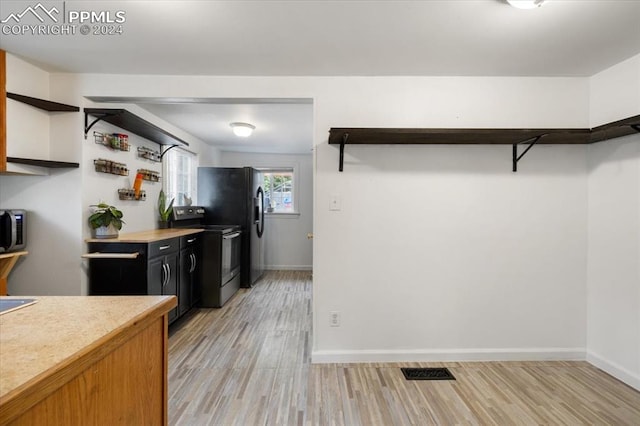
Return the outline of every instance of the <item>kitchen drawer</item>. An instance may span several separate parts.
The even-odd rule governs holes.
[[[104,253],[132,253],[137,252],[140,256],[144,257],[147,253],[147,243],[124,243],[116,242],[118,243],[104,242],[92,242],[88,244],[88,252],[91,253],[97,252]]]
[[[151,243],[149,243],[149,259],[159,256],[166,255],[178,251],[180,247],[180,243],[179,238],[172,238],[170,239],[162,240]]]
[[[197,234],[191,234],[193,235],[188,235],[180,237],[180,249],[183,249],[188,247],[192,247],[198,244],[201,238],[201,236]]]

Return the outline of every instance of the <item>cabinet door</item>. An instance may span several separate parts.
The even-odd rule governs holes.
[[[159,257],[149,261],[148,265],[147,288],[147,295],[163,295],[163,284],[165,280],[166,276],[166,268],[164,265],[164,257]]]
[[[144,247],[136,244],[118,243],[89,243],[89,252],[112,253],[128,253],[137,252],[141,254],[137,259],[120,259],[94,258],[89,260],[89,295],[147,295],[147,262],[144,256],[145,251]]]
[[[191,305],[192,307],[199,303],[201,299],[201,276],[202,254],[202,246],[201,239],[199,239],[197,244],[194,247],[193,254],[195,262],[195,268],[191,275],[191,295],[192,293]]]
[[[102,259],[91,259],[90,264],[89,295],[142,295],[147,294],[144,284],[145,274],[145,270],[144,263],[134,260]]]
[[[179,252],[174,252],[176,253],[169,254],[164,257],[164,264],[167,272],[166,273],[165,284],[162,290],[162,295],[171,295],[178,296],[178,279],[179,270],[178,266],[179,256]],[[169,312],[168,318],[170,323],[178,317],[178,307],[180,304],[179,296],[178,298],[178,306]]]
[[[188,247],[180,251],[180,278],[178,283],[179,303],[179,316],[184,314],[192,307],[192,284],[193,270],[196,266],[192,247]]]

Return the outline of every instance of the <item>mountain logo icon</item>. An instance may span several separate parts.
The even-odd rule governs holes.
[[[57,15],[59,12],[58,8],[53,7],[48,11],[40,2],[35,6],[29,6],[20,13],[12,13],[0,22],[5,24],[12,20],[16,23],[18,23],[26,16],[30,14],[34,16],[42,23],[46,22],[43,16],[47,17],[55,23],[59,22],[54,13]]]

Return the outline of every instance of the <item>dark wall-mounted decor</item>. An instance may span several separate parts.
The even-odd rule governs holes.
[[[369,144],[373,145],[386,144],[392,145],[401,144],[441,144],[454,145],[477,144],[505,144],[512,145],[513,153],[513,172],[517,171],[517,162],[538,142],[546,144],[590,144],[629,135],[640,131],[640,115],[624,119],[593,128],[533,129],[439,128],[330,128],[328,144],[340,145],[339,171],[343,172],[344,158],[344,146],[351,144]],[[528,145],[524,152],[518,155],[518,145]]]

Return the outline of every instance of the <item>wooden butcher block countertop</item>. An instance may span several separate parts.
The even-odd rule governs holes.
[[[106,238],[98,239],[94,238],[85,240],[87,242],[112,243],[149,243],[157,241],[204,232],[202,229],[189,229],[171,228],[169,229],[160,229],[130,233],[121,233],[118,238],[104,239]]]

